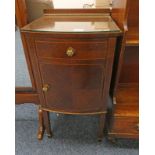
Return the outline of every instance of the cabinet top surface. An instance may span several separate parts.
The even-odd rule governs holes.
[[[63,33],[93,33],[97,32],[108,33],[106,32],[113,33],[120,33],[121,31],[117,25],[115,23],[112,18],[108,15],[81,15],[83,14],[79,15],[47,15],[47,14],[43,16],[29,24],[25,26],[21,29],[22,31],[35,32],[47,32],[52,33],[56,32]]]

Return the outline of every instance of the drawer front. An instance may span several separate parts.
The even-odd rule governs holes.
[[[115,117],[114,120],[112,128],[112,132],[116,133],[129,134],[138,134],[139,132],[139,124],[138,117]]]
[[[100,41],[71,41],[64,41],[60,42],[56,41],[36,41],[36,46],[37,56],[43,58],[55,58],[76,59],[103,59],[106,57],[107,47],[107,40],[102,40]]]
[[[43,87],[48,87],[48,91],[44,91],[44,93],[46,101],[46,105],[44,105],[45,108],[49,108],[56,111],[62,111],[79,113],[90,112],[102,112],[104,109],[105,104],[103,103],[102,96],[103,81],[104,73],[103,66],[101,65],[74,65],[64,64],[66,65],[58,64],[49,64],[41,63],[40,66],[43,82]]]

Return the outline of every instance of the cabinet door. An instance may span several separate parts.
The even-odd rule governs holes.
[[[46,105],[42,105],[46,108],[50,108],[54,111],[74,113],[90,112],[103,112],[104,110],[104,104],[102,98],[103,85],[104,75],[104,66],[99,64],[51,64],[41,63],[40,66],[41,75],[42,79],[43,87],[48,85],[48,89],[44,94],[46,101]]]

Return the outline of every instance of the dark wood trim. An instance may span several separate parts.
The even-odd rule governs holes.
[[[118,38],[116,48],[114,61],[113,68],[112,78],[111,82],[111,86],[110,91],[112,96],[116,96],[115,95],[119,81],[119,79],[121,71],[123,60],[125,48],[126,34],[126,32],[124,32],[124,36],[122,37],[120,37]]]
[[[60,111],[54,110],[50,110],[46,108],[41,108],[45,111],[56,113],[68,115],[100,115],[108,113],[106,111],[100,112],[92,112],[88,113],[84,112],[86,113],[74,112],[62,111],[58,110]]]
[[[39,102],[39,94],[38,94],[35,92],[16,92],[15,95],[15,103],[17,104],[32,103],[37,104],[38,106]]]
[[[126,40],[126,46],[139,46],[139,40]]]
[[[28,23],[27,20],[27,12],[25,0],[16,0],[15,3],[15,12],[17,24],[20,28],[24,26]]]
[[[123,31],[127,31],[128,29],[128,22],[127,24],[128,20],[128,17],[130,2],[129,0],[117,0],[113,1],[113,2],[111,15],[112,17],[118,25]]]
[[[113,70],[111,83],[111,87],[110,91],[112,96],[115,96],[116,91],[118,83],[119,83],[119,79],[122,65],[123,61],[124,54],[126,43],[126,38],[128,29],[128,25],[127,20],[128,22],[129,5],[130,4],[129,0],[115,0],[113,5],[112,14],[111,12],[112,17],[122,30],[123,32],[123,36],[119,37],[117,41],[117,44],[115,53],[115,57],[113,66]]]
[[[33,91],[32,87],[16,87],[15,90],[15,92],[21,92],[19,93],[26,92],[33,92]]]
[[[26,41],[25,37],[21,32],[21,37],[24,50],[24,52],[26,60],[29,73],[32,85],[32,91],[36,91],[36,86],[34,76],[34,74],[32,70],[32,62],[31,64],[29,53],[27,52],[28,50]]]
[[[108,135],[109,138],[130,138],[135,139],[139,138],[139,134],[123,133],[117,133],[109,132]]]
[[[76,14],[84,14],[82,13],[91,14],[100,14],[105,13],[103,14],[108,13],[110,13],[111,12],[110,8],[105,8],[107,9],[102,8],[104,9],[46,9],[44,10],[44,14],[69,14],[67,15]]]

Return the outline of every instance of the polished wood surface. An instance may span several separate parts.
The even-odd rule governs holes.
[[[127,34],[126,43],[128,46],[138,46],[139,44],[139,0],[130,0],[130,6],[131,6],[129,10],[128,21],[128,30]]]
[[[132,27],[137,28],[138,31],[139,29],[139,0],[130,0],[130,5],[128,17],[128,22],[129,32]]]
[[[115,116],[138,116],[139,112],[139,89],[138,84],[133,84],[127,83],[129,84],[119,84],[119,86],[117,92],[116,99],[115,112]]]
[[[139,128],[138,117],[128,117],[130,116],[116,117],[115,115],[115,118],[112,129],[109,133],[109,137],[112,138],[110,137],[119,138],[136,138],[136,140],[139,136]]]
[[[118,132],[123,133],[131,134],[130,133],[137,135],[138,135],[138,129],[139,131],[138,123],[139,125],[138,121],[138,117],[133,117],[129,118],[129,116],[125,117],[126,116],[122,117],[116,117],[113,125],[114,127],[111,132],[114,133],[120,133]],[[122,127],[123,125],[123,129]]]
[[[127,32],[126,41],[126,46],[138,46],[139,44],[139,26],[138,28],[134,27],[132,27],[130,28],[129,26],[129,31]]]
[[[44,32],[55,33],[53,32],[62,33],[85,33],[89,32],[87,33],[93,32],[91,33],[100,32],[106,33],[104,32],[111,33],[113,32],[120,33],[120,30],[111,17],[107,15],[102,14],[102,15],[95,14],[91,15],[67,15],[59,15],[55,14],[57,15],[45,15],[36,20],[31,23],[27,25],[22,28],[22,31]]]

